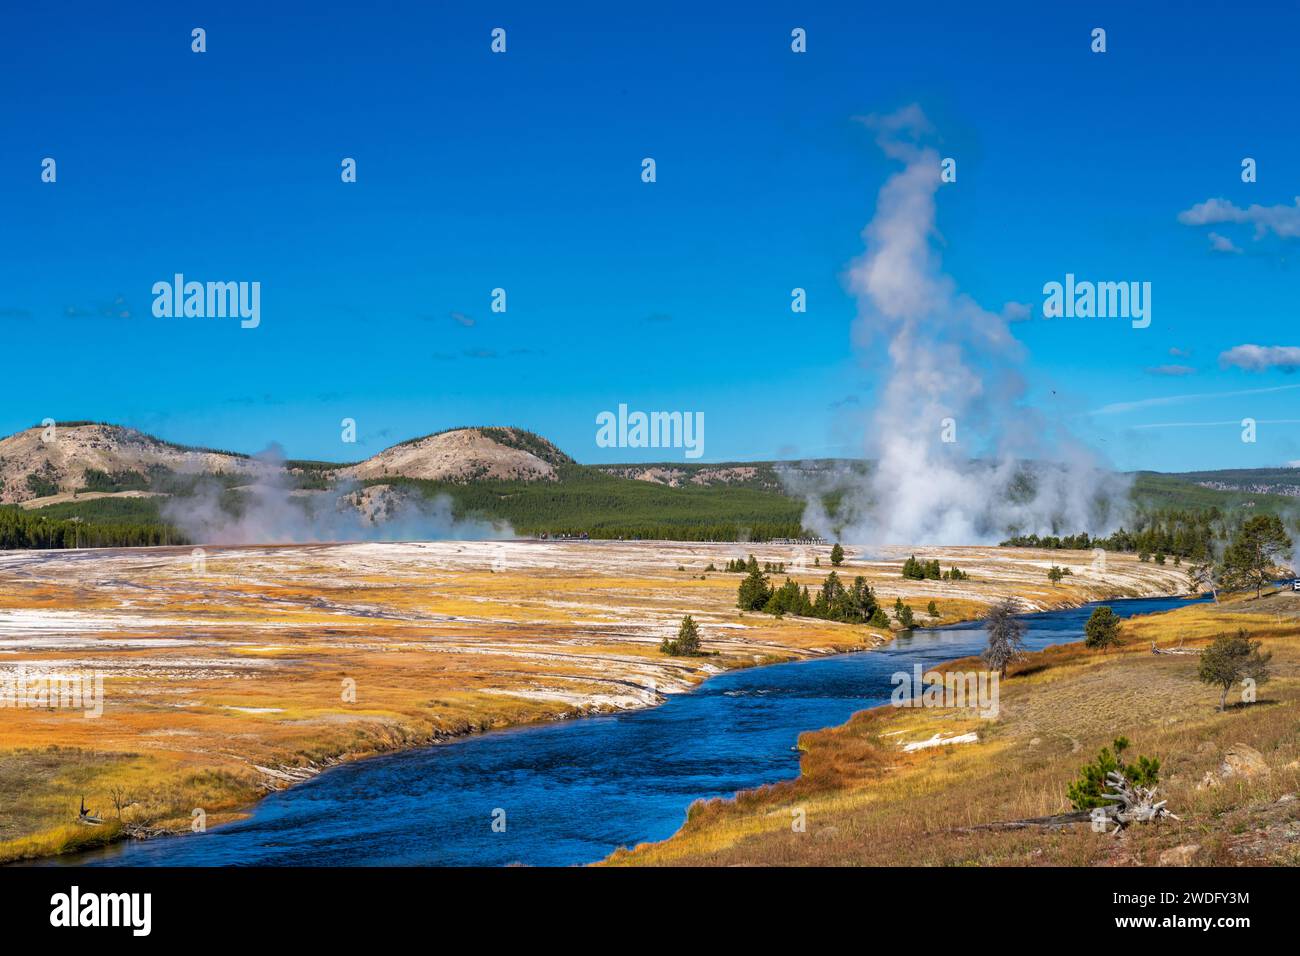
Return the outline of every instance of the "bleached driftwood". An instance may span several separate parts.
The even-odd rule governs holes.
[[[1115,822],[1115,834],[1131,823],[1152,822],[1163,818],[1180,819],[1165,808],[1167,800],[1155,801],[1156,787],[1147,788],[1132,784],[1120,773],[1112,771],[1107,774],[1107,782],[1112,792],[1103,794],[1101,798],[1114,801],[1114,806],[1106,809],[1106,815]]]
[[[1151,646],[1151,653],[1154,655],[1197,655],[1202,652],[1198,649],[1184,649],[1182,646],[1183,642],[1181,639],[1177,648],[1166,648],[1162,649],[1157,647],[1156,642],[1152,639]]]
[[[84,797],[82,795],[77,822],[82,825],[95,826],[102,825],[103,820],[86,807]]]

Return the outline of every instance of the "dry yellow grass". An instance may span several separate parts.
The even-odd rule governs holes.
[[[788,547],[658,543],[439,542],[209,549],[197,568],[188,549],[0,554],[0,678],[22,667],[37,673],[99,671],[105,675],[104,716],[87,720],[80,711],[0,708],[0,860],[43,854],[114,836],[120,831],[109,789],[124,788],[132,801],[121,813],[120,828],[187,828],[193,808],[204,808],[210,823],[253,802],[260,794],[337,762],[490,728],[653,704],[666,693],[683,691],[721,669],[869,647],[888,635],[862,627],[738,612],[734,607],[739,575],[705,571],[753,551],[759,560],[794,564],[798,551]],[[865,560],[851,554],[840,576],[866,575],[887,605],[901,594],[924,620],[925,603],[935,599],[946,621],[968,618],[1002,595],[1016,593],[1031,607],[1059,606],[1104,596],[1167,592],[1178,585],[1179,572],[1115,556],[1103,572],[1083,553],[970,548],[917,550],[972,572],[969,583],[915,582],[900,578],[901,549]],[[708,658],[663,657],[657,647],[688,612],[700,623]],[[791,574],[814,589],[829,570],[829,547],[803,552],[822,563]],[[100,829],[75,825],[80,797],[109,822]],[[1077,576],[1053,588],[1044,575],[1053,563],[1073,564]],[[355,682],[355,701],[343,696],[347,681]]]
[[[1033,654],[1002,683],[999,718],[985,721],[964,710],[879,708],[857,714],[844,726],[804,735],[801,778],[693,807],[683,830],[667,841],[616,853],[609,863],[626,865],[1154,865],[1164,852],[1181,846],[1184,862],[1207,864],[1300,864],[1300,732],[1300,595],[1282,594],[1265,600],[1194,606],[1125,622],[1126,646],[1105,655],[1072,643]],[[1157,756],[1162,762],[1160,794],[1182,821],[1130,828],[1117,837],[1079,826],[1066,831],[965,829],[1069,811],[1065,790],[1084,764],[1118,735],[1131,739],[1134,753]],[[1199,648],[1212,636],[1244,626],[1274,654],[1274,679],[1261,686],[1259,702],[1218,713],[1218,691],[1197,682],[1195,655],[1152,655],[1150,646]],[[1226,750],[1241,743],[1261,752],[1269,772],[1250,777],[1219,775]],[[975,731],[979,742],[903,754],[899,742],[925,740],[940,730],[945,735]],[[807,819],[804,833],[792,826],[797,811]],[[977,664],[954,662],[953,669],[975,668]]]

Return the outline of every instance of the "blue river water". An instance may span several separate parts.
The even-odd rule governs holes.
[[[798,776],[800,754],[794,749],[799,733],[844,723],[855,711],[889,701],[892,674],[980,652],[986,639],[978,623],[905,633],[882,649],[724,673],[656,708],[482,734],[446,744],[339,765],[296,787],[267,796],[246,820],[203,833],[127,843],[47,862],[83,865],[185,866],[436,865],[571,865],[598,861],[620,846],[665,839],[681,826],[690,802]],[[1025,615],[1027,645],[1032,649],[1080,638],[1090,607]],[[1186,598],[1105,601],[1121,616],[1155,612],[1186,604]],[[504,829],[492,827],[504,811]]]

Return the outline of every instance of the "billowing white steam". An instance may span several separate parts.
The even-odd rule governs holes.
[[[1004,314],[988,311],[958,289],[942,268],[936,249],[936,198],[941,186],[939,152],[925,144],[931,129],[919,106],[912,105],[892,115],[865,119],[886,155],[904,164],[881,188],[874,216],[863,232],[867,251],[851,264],[847,280],[859,304],[852,340],[873,368],[887,358],[886,374],[863,450],[878,462],[873,472],[844,483],[820,481],[798,488],[809,495],[804,524],[826,537],[862,544],[970,544],[996,542],[1011,528],[1024,533],[1105,533],[1117,522],[1126,494],[1127,481],[1099,467],[1094,455],[1021,403],[1025,385],[1018,370],[1024,354]],[[817,495],[830,489],[844,492],[840,505],[832,515],[825,514]],[[952,419],[956,442],[944,442],[944,419]]]
[[[454,518],[451,498],[443,494],[430,501],[398,489],[363,488],[359,486],[334,487],[326,491],[296,491],[286,470],[279,448],[274,446],[252,459],[247,482],[237,489],[238,502],[229,500],[223,486],[214,481],[200,484],[194,494],[166,498],[162,511],[164,518],[182,530],[195,544],[260,544],[397,540],[480,540],[514,536],[508,525]]]

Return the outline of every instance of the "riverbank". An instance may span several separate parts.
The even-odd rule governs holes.
[[[339,762],[416,747],[484,730],[650,706],[723,670],[872,647],[889,638],[888,632],[827,622],[739,613],[733,606],[740,576],[711,570],[752,550],[759,561],[784,564],[792,577],[814,590],[830,569],[829,548],[600,542],[441,542],[208,549],[198,564],[189,549],[0,554],[0,668],[44,673],[95,671],[106,677],[102,716],[92,720],[69,710],[4,709],[0,719],[0,860],[40,857],[137,833],[189,830],[199,809],[208,826],[236,818],[263,794],[291,785]],[[976,616],[997,596],[1017,593],[1028,608],[1076,605],[1100,597],[1170,592],[1180,572],[1116,555],[1101,569],[1085,553],[959,548],[916,551],[970,572],[966,582],[908,582],[899,574],[904,551],[848,559],[840,577],[866,576],[886,606],[901,596],[921,615],[934,599],[944,623]],[[688,612],[701,624],[707,658],[669,658],[657,649]],[[1065,586],[1053,588],[1044,575],[1050,563],[1075,567]],[[81,798],[107,822],[90,828],[75,823]]]
[[[1033,653],[1002,682],[998,717],[988,721],[958,709],[880,707],[858,713],[847,724],[801,736],[801,774],[797,779],[692,806],[687,823],[670,840],[617,852],[606,862],[612,865],[1293,865],[1300,863],[1300,743],[1294,730],[1300,705],[1300,595],[1285,592],[1263,599],[1198,605],[1125,621],[1125,647],[1103,655],[1072,643]],[[1180,820],[1130,828],[1118,836],[1094,832],[1085,824],[1062,830],[988,828],[992,825],[1069,811],[1065,790],[1081,767],[1118,736],[1130,738],[1132,751],[1161,759],[1159,793]],[[1218,712],[1218,690],[1196,682],[1196,655],[1150,653],[1153,640],[1159,648],[1200,649],[1216,635],[1245,628],[1273,654],[1273,679],[1260,686],[1258,702]],[[953,671],[979,667],[969,659],[948,664]]]

